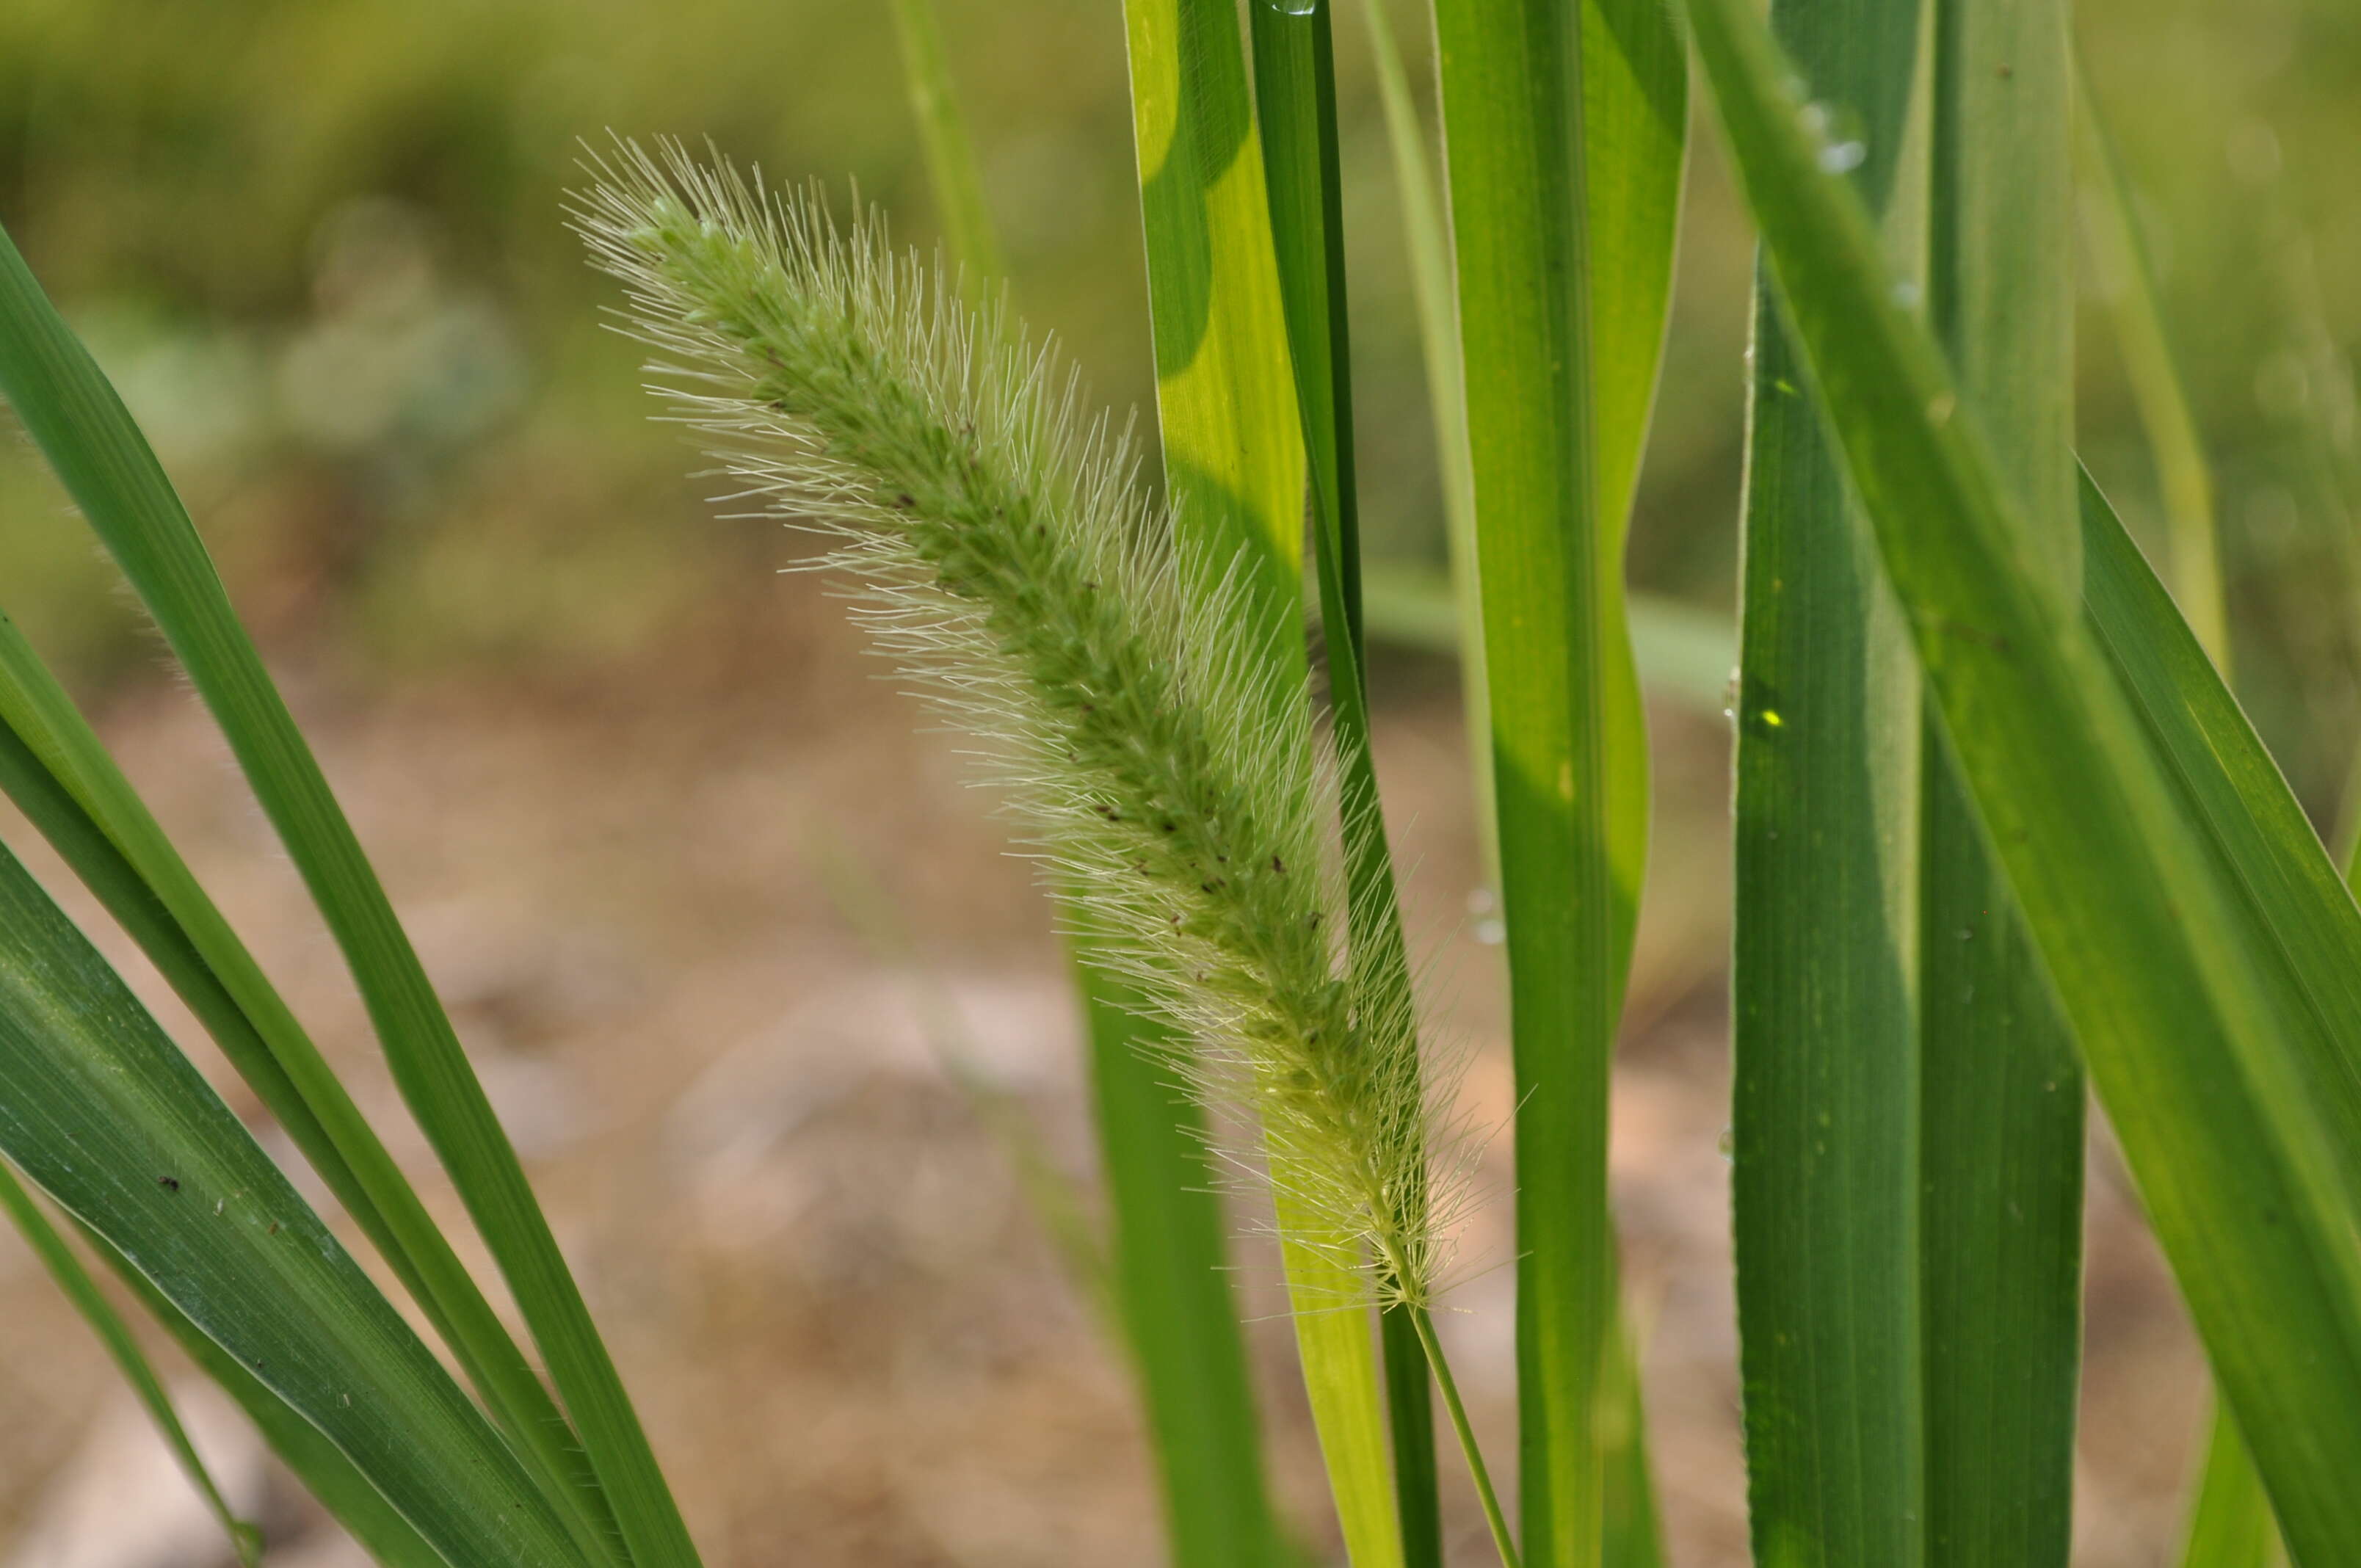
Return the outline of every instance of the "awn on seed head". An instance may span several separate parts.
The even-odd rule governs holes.
[[[1280,689],[1249,641],[1235,581],[1180,555],[1165,512],[1142,492],[1130,438],[1084,412],[1079,381],[994,311],[980,315],[864,213],[840,231],[814,198],[779,194],[664,147],[659,159],[628,145],[598,164],[573,216],[595,259],[628,290],[627,331],[656,351],[660,389],[761,510],[819,528],[838,542],[827,564],[861,585],[856,617],[948,717],[983,738],[1055,886],[1084,907],[1099,956],[1192,1036],[1180,1075],[1216,1108],[1248,1104],[1261,1127],[1268,1179],[1343,1258],[1374,1260],[1366,1276],[1378,1298],[1426,1304],[1440,1265],[1432,1114],[1418,1067],[1415,1020],[1341,953],[1343,920],[1308,696]]]

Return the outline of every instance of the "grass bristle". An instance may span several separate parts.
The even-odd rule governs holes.
[[[1373,1004],[1343,954],[1344,908],[1309,695],[1273,692],[1229,576],[1182,558],[1167,514],[1138,484],[1138,451],[1104,415],[1089,414],[1078,378],[994,310],[982,313],[865,213],[840,230],[817,197],[779,193],[664,146],[653,156],[628,144],[600,161],[574,214],[594,258],[628,288],[627,331],[657,351],[657,389],[705,439],[744,499],[838,541],[824,565],[858,584],[857,620],[940,711],[989,743],[990,773],[1015,801],[1048,880],[1089,908],[1101,957],[1191,1036],[1177,1073],[1215,1111],[1252,1110],[1270,1180],[1332,1223],[1330,1245],[1363,1259],[1374,1297],[1425,1303],[1440,1263],[1429,1097],[1422,1087],[1415,1019]]]

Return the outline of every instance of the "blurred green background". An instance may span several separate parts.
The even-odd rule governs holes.
[[[0,12],[0,214],[158,440],[265,641],[387,674],[481,662],[616,677],[657,645],[725,634],[787,546],[761,526],[706,521],[673,433],[647,422],[627,346],[599,330],[601,294],[561,220],[581,142],[615,131],[704,138],[779,179],[854,183],[922,244],[932,222],[885,8],[835,0],[713,0],[658,8],[608,0],[17,1]],[[2168,310],[2222,475],[2244,686],[2308,800],[2337,795],[2356,707],[2353,344],[2361,304],[2361,10],[2341,0],[2111,0],[2084,9],[2083,38],[2164,273]],[[952,60],[1027,316],[1062,335],[1109,401],[1144,405],[1151,393],[1118,6],[1111,0],[944,0]],[[1632,551],[1641,585],[1714,605],[1730,598],[1748,237],[1705,137],[1693,181],[1672,354]],[[1358,17],[1339,13],[1362,444],[1376,549],[1439,557],[1435,479],[1391,185]],[[119,674],[144,656],[135,627],[20,449],[0,463],[0,564],[10,609],[86,679]],[[2084,446],[2136,521],[2153,517],[2153,488],[2101,312],[2086,328]],[[1397,5],[1407,38],[1424,37],[1415,6]]]

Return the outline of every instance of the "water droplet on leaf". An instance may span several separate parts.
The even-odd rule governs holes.
[[[1860,167],[1866,159],[1865,145],[1853,139],[1830,144],[1823,148],[1818,156],[1818,166],[1823,172],[1833,174],[1846,173]]]

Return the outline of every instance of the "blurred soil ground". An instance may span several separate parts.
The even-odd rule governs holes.
[[[920,1020],[931,994],[954,1004],[966,1061],[1018,1102],[1056,1161],[1087,1183],[1093,1160],[1075,1019],[1045,908],[944,735],[925,732],[810,577],[784,576],[743,623],[680,638],[634,677],[588,687],[477,679],[377,690],[280,659],[297,705],[521,1144],[715,1567],[1015,1568],[1159,1562],[1158,1508],[1126,1376]],[[1724,733],[1713,720],[1664,707],[1653,715],[1661,793],[1649,898],[1617,1086],[1615,1187],[1673,1561],[1691,1568],[1745,1561],[1727,1224]],[[85,1331],[11,1236],[0,1258],[0,1536],[16,1568],[201,1568],[225,1562]],[[2089,1335],[2077,1561],[2096,1568],[2163,1563],[2204,1397],[2190,1335],[2111,1157],[2099,1151],[2092,1178]],[[207,723],[186,695],[157,685],[116,702],[103,727],[196,865],[445,1211],[454,1210],[376,1062],[344,972]],[[1479,1124],[1499,1125],[1510,1109],[1498,962],[1469,907],[1475,850],[1451,673],[1439,663],[1385,660],[1381,745],[1391,823],[1410,879],[1411,921],[1433,953],[1434,1036],[1474,1053],[1465,1092]],[[1483,1164],[1492,1194],[1465,1239],[1467,1278],[1444,1324],[1495,1453],[1513,1454],[1506,1188],[1508,1148],[1497,1139]],[[1269,1261],[1246,1247],[1241,1270],[1280,1493],[1309,1541],[1331,1540]],[[351,1563],[226,1419],[199,1428],[299,1568]],[[843,890],[867,877],[906,932],[906,952],[880,951]],[[1487,1560],[1472,1500],[1448,1464],[1455,1563]],[[81,899],[67,901],[152,997],[161,989]]]

